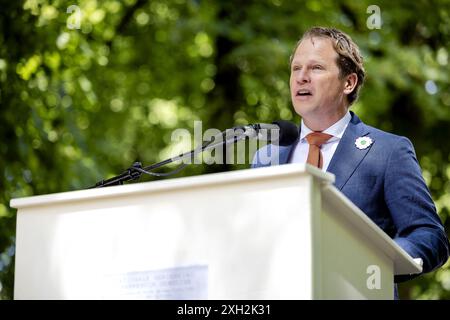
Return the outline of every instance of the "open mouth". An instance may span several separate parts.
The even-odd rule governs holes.
[[[312,94],[310,90],[305,89],[301,89],[296,92],[296,96],[312,96]]]

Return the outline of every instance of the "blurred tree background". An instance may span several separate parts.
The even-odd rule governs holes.
[[[102,179],[117,175],[138,159],[146,166],[174,155],[183,146],[171,141],[171,134],[175,128],[186,128],[192,132],[195,120],[203,121],[203,129],[212,128],[224,129],[235,125],[284,119],[300,123],[291,106],[289,91],[289,56],[297,40],[307,28],[317,25],[337,27],[350,34],[362,49],[368,76],[359,101],[352,108],[366,123],[411,139],[441,218],[450,231],[450,108],[449,73],[450,1],[437,1],[364,1],[210,0],[79,0],[26,0],[18,1],[0,0],[0,199],[0,299],[12,299],[13,293],[16,212],[8,206],[12,198],[83,189]],[[400,294],[402,299],[450,299],[450,263],[443,268],[400,285]],[[239,169],[244,166],[190,165],[176,177]],[[381,9],[382,24],[380,29],[370,29],[367,23],[372,13],[366,10],[373,3]]]

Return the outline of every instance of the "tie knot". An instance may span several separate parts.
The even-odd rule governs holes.
[[[306,136],[306,139],[310,145],[315,145],[319,147],[331,138],[334,136],[320,132],[312,132]]]

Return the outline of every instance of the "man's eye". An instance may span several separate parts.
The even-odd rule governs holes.
[[[299,66],[293,66],[292,70],[295,71],[301,70],[301,67]]]
[[[314,64],[313,69],[319,70],[322,70],[324,68],[320,65],[315,65]]]

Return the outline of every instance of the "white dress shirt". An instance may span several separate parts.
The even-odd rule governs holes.
[[[331,160],[335,152],[340,140],[344,133],[351,119],[351,115],[349,110],[341,119],[331,126],[322,132],[328,134],[334,136],[331,138],[321,146],[321,150],[323,158],[323,165],[322,170],[326,171]],[[304,124],[303,119],[301,122],[301,127],[300,138],[291,156],[290,163],[306,163],[309,149],[309,145],[305,137],[313,131]]]

